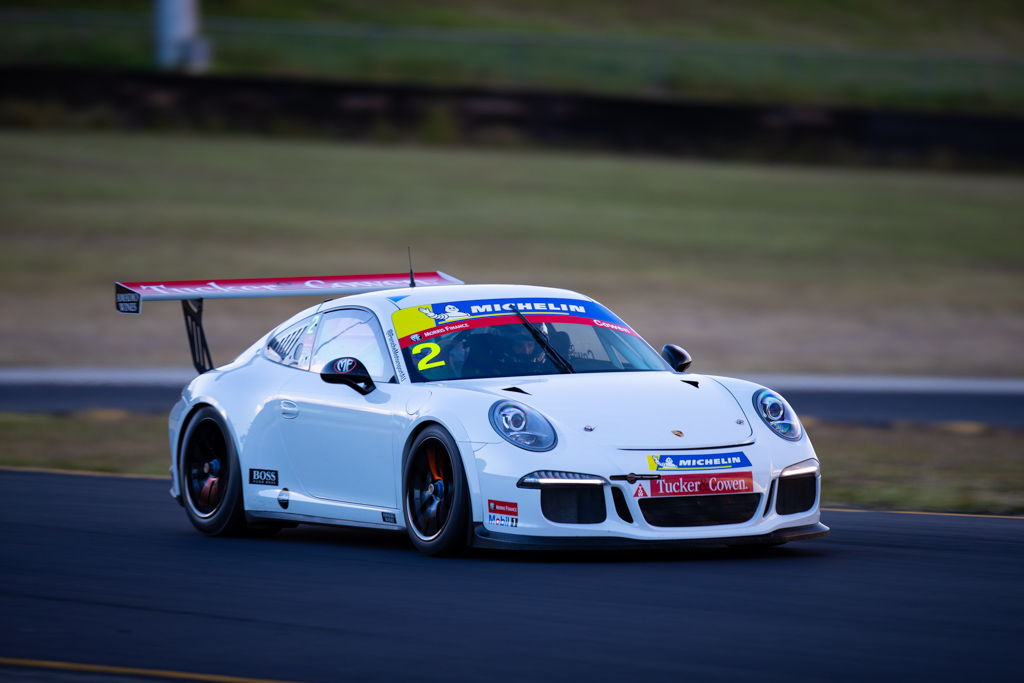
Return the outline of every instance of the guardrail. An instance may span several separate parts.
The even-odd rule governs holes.
[[[399,82],[454,86],[520,87],[588,93],[817,104],[897,107],[934,110],[1024,112],[1024,61],[974,55],[856,49],[848,50],[734,43],[688,42],[472,29],[456,29],[214,17],[204,17],[201,31],[213,42],[213,72],[223,74],[297,75],[389,83]],[[152,64],[151,21],[147,14],[19,9],[0,10],[6,31],[0,50],[0,63],[146,68]]]

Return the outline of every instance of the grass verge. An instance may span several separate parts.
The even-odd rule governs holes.
[[[808,425],[824,470],[824,504],[828,506],[1001,514],[1024,514],[1024,433],[978,426],[939,427],[914,424],[900,424],[882,428],[814,421]],[[167,474],[166,418],[113,411],[104,411],[64,416],[0,414],[0,440],[5,446],[0,465],[7,466],[138,474]]]
[[[876,427],[813,421],[807,426],[823,467],[825,505],[840,507],[1004,514],[1023,514],[1024,509],[1024,432],[972,424],[954,424],[935,426],[907,423]]]
[[[140,317],[118,316],[110,296],[114,280],[132,281],[393,272],[406,268],[405,245],[412,245],[417,269],[443,269],[469,282],[510,282],[568,287],[599,298],[654,344],[682,343],[696,359],[694,371],[722,374],[749,372],[834,372],[1021,375],[1020,341],[1024,336],[1024,177],[827,169],[531,151],[491,151],[214,137],[0,131],[0,307],[4,312],[0,365],[185,365],[187,356],[179,306],[154,303]],[[263,299],[254,301],[209,301],[205,320],[215,362],[224,363],[277,323],[317,299]]]
[[[62,416],[53,416],[37,414],[0,414],[0,441],[5,445],[0,460],[2,466],[128,474],[163,475],[168,474],[167,418],[163,416],[133,414],[112,410],[101,410]]]

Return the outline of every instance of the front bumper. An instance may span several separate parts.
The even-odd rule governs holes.
[[[793,541],[813,539],[827,535],[831,529],[819,522],[811,525],[778,529],[769,533],[751,536],[657,540],[645,540],[616,537],[560,537],[534,536],[496,532],[486,528],[480,523],[474,524],[472,543],[473,547],[496,549],[550,550],[566,549],[585,550],[616,549],[646,549],[692,547],[710,547],[744,545],[777,545]]]
[[[569,548],[650,547],[693,545],[777,544],[823,535],[829,530],[820,524],[820,476],[801,477],[800,504],[791,505],[792,497],[784,495],[780,482],[783,468],[817,456],[806,439],[793,444],[777,439],[742,447],[742,463],[703,474],[720,479],[741,479],[741,488],[727,488],[695,493],[693,489],[681,489],[679,496],[651,480],[624,481],[624,473],[644,473],[675,482],[695,475],[678,476],[674,471],[645,471],[647,458],[642,452],[596,449],[584,454],[573,448],[557,459],[545,454],[535,455],[511,451],[499,445],[476,445],[475,454],[479,488],[475,491],[473,543],[481,547]],[[547,485],[523,488],[521,479],[525,473],[541,469],[582,473],[604,481],[603,485],[580,487],[592,492],[576,506],[559,507],[554,497],[543,498]],[[722,449],[707,449],[707,453],[693,452],[694,457],[721,455]],[[551,488],[567,488],[547,476]],[[787,494],[795,491],[789,484],[798,478],[787,478]]]

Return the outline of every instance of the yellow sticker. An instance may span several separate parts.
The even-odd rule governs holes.
[[[436,325],[435,320],[424,313],[423,310],[431,311],[429,307],[421,306],[423,307],[413,307],[399,310],[392,314],[393,323],[397,336],[402,339],[410,335],[430,329]]]

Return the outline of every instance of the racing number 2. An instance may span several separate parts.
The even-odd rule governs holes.
[[[431,368],[440,367],[446,365],[445,361],[432,361],[441,351],[440,346],[436,343],[430,342],[426,342],[417,345],[412,348],[411,352],[414,356],[425,351],[426,355],[419,359],[417,366],[418,370],[423,371]]]

